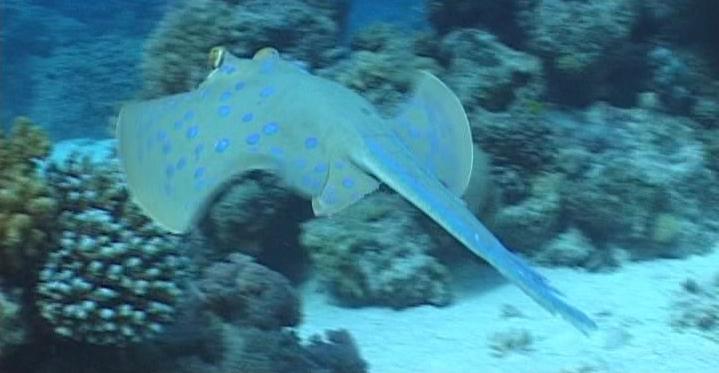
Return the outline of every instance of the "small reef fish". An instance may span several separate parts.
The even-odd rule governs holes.
[[[459,99],[439,79],[427,72],[419,72],[413,95],[395,118],[384,119],[364,97],[339,84],[310,74],[295,64],[282,59],[276,50],[268,48],[258,51],[252,59],[239,59],[220,46],[209,53],[213,70],[197,88],[189,92],[127,105],[121,109],[117,127],[119,154],[131,194],[144,211],[160,225],[173,232],[186,232],[202,215],[213,198],[233,176],[249,170],[263,169],[275,172],[291,187],[311,200],[315,215],[326,215],[336,213],[377,189],[380,180],[429,216],[477,256],[481,257],[548,311],[561,316],[585,334],[598,327],[589,317],[563,300],[560,293],[539,274],[506,248],[465,206],[460,197],[468,185],[473,161],[472,140],[468,120]]]

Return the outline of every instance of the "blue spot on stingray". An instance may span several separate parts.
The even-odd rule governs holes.
[[[195,179],[199,179],[203,177],[204,176],[206,171],[205,167],[199,167],[195,169],[194,176]]]
[[[279,127],[277,123],[275,122],[269,122],[263,126],[263,132],[267,135],[271,135],[279,131]]]
[[[195,148],[194,150],[195,160],[199,160],[199,159],[201,155],[204,150],[204,145],[202,144],[198,144]]]
[[[197,179],[199,180],[195,180],[194,185],[194,189],[199,192],[200,191],[206,187],[206,180],[202,179]]]
[[[178,121],[174,122],[173,126],[175,130],[178,130],[182,128],[184,123],[181,121]]]
[[[167,178],[171,178],[175,173],[175,169],[173,165],[167,165],[165,170],[165,174]]]
[[[234,89],[237,91],[242,90],[245,86],[245,82],[243,81],[239,81],[235,84]]]
[[[315,137],[308,137],[307,139],[306,137],[304,144],[306,149],[313,149],[317,147],[318,143],[318,139]]]
[[[232,94],[230,91],[226,91],[222,93],[220,97],[220,101],[225,101],[231,98]]]
[[[178,171],[184,169],[187,163],[187,161],[186,157],[181,157],[177,162],[175,167]]]
[[[157,132],[156,136],[156,140],[159,141],[163,141],[167,139],[167,133],[163,130],[161,130]]]
[[[258,133],[254,133],[249,135],[245,138],[245,142],[249,145],[256,145],[260,140],[260,136]]]
[[[307,165],[308,161],[304,158],[300,158],[295,161],[295,166],[299,169],[303,169],[308,166]]]
[[[283,149],[279,147],[274,146],[270,148],[270,154],[280,158],[284,156],[284,151]]]
[[[254,116],[251,112],[247,112],[249,113],[245,113],[242,117],[242,121],[244,122],[248,122],[253,120]]]
[[[190,126],[186,131],[186,136],[188,139],[192,139],[196,137],[197,137],[199,130],[197,126]]]
[[[163,191],[165,195],[165,196],[169,197],[173,195],[174,192],[172,186],[169,182],[165,182],[163,185]]]
[[[274,94],[275,92],[275,91],[274,87],[270,86],[265,86],[260,92],[260,96],[264,98],[268,97]]]
[[[218,153],[223,153],[229,146],[229,140],[226,138],[225,138],[218,140],[218,141],[215,146],[215,151]]]
[[[200,98],[204,100],[207,97],[208,93],[206,89],[202,89],[204,90],[199,91],[199,94]]]
[[[168,142],[164,142],[162,148],[162,153],[166,155],[167,155],[172,151],[172,147],[170,143]]]
[[[313,191],[316,192],[321,188],[320,182],[317,178],[312,176],[313,175],[304,175],[302,179],[302,182],[304,186]]]
[[[261,73],[267,73],[271,72],[274,66],[275,61],[271,59],[267,59],[261,63],[260,70]]]
[[[183,115],[184,120],[192,120],[194,118],[195,114],[195,112],[191,110],[189,110]]]
[[[342,183],[345,188],[352,188],[354,185],[354,180],[348,177],[347,177],[343,179]]]
[[[236,67],[232,65],[224,65],[222,66],[222,70],[225,74],[229,75],[235,72],[236,71]]]
[[[224,118],[225,117],[229,116],[231,109],[229,105],[222,105],[218,107],[217,112],[219,116]]]
[[[326,172],[328,169],[329,168],[327,164],[325,163],[319,163],[321,164],[317,164],[314,168],[314,171],[319,173]]]
[[[421,133],[416,128],[412,127],[408,127],[407,131],[409,132],[410,136],[412,136],[414,138],[419,138],[421,137]]]

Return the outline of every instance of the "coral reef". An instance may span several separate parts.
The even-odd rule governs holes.
[[[364,29],[353,38],[351,44],[352,50],[349,57],[330,67],[319,72],[320,75],[337,81],[361,94],[381,110],[384,114],[391,115],[395,113],[397,106],[405,100],[410,92],[415,79],[417,70],[427,70],[436,73],[442,69],[432,58],[420,55],[419,44],[426,42],[420,34],[412,34],[389,25],[383,24],[377,24]]]
[[[19,297],[7,295],[0,289],[0,362],[6,352],[12,347],[25,342],[27,336],[26,325],[21,314],[22,308],[15,298]]]
[[[583,115],[583,131],[576,131],[569,127],[563,128],[563,121],[558,118],[554,122],[563,134],[563,141],[569,141],[563,148],[569,149],[579,144],[583,150],[576,152],[564,152],[560,164],[573,164],[570,168],[576,170],[561,184],[562,204],[567,217],[593,241],[610,242],[630,246],[635,257],[682,256],[707,250],[711,241],[711,221],[716,218],[716,211],[707,211],[704,207],[716,200],[715,179],[707,167],[702,144],[697,138],[693,130],[698,125],[686,119],[640,109],[620,109],[598,103]]]
[[[303,224],[301,242],[308,250],[321,279],[326,283],[333,295],[347,304],[354,305],[376,304],[399,308],[422,304],[447,305],[451,299],[448,270],[430,254],[435,246],[431,238],[414,218],[415,211],[398,196],[382,193],[374,193],[330,218],[319,218]]]
[[[523,37],[518,32],[515,18],[517,13],[523,6],[521,0],[496,1],[488,0],[425,0],[429,20],[434,29],[443,34],[459,28],[477,28],[488,29],[507,41],[517,42]]]
[[[215,263],[204,269],[202,277],[197,281],[197,286],[203,306],[222,318],[225,322],[262,329],[279,329],[285,326],[293,326],[299,323],[300,317],[300,306],[299,299],[288,280],[278,273],[256,263],[249,257],[238,253],[229,255],[225,261]]]
[[[42,178],[37,169],[37,164],[48,156],[51,144],[43,131],[26,118],[17,118],[8,136],[0,131],[0,276],[9,279],[21,279],[33,276],[34,271],[43,259],[53,238],[56,213],[56,201],[50,194],[47,182]]]
[[[624,107],[632,106],[636,101],[637,95],[648,77],[646,55],[647,43],[643,42],[651,34],[638,32],[641,17],[634,0],[606,1],[597,0],[585,1],[548,0],[531,2],[517,13],[518,26],[527,37],[523,46],[544,60],[548,82],[548,96],[552,101],[577,106],[586,106],[597,100],[602,100]]]
[[[463,29],[448,34],[441,41],[441,57],[448,60],[448,67],[443,77],[470,112],[479,107],[492,112],[506,111],[513,105],[530,101],[538,101],[544,89],[544,79],[540,60],[536,57],[510,48],[502,44],[493,34],[477,29]]]
[[[179,359],[177,366],[166,372],[193,373],[199,372],[216,373],[292,372],[305,373],[363,373],[367,371],[367,364],[360,356],[356,346],[348,332],[340,330],[327,332],[327,340],[319,336],[313,337],[304,347],[296,335],[287,331],[264,331],[252,328],[241,328],[228,324],[222,324],[219,329],[219,335],[215,338],[221,342],[223,349],[220,357],[215,361],[203,361],[195,356],[191,356]]]
[[[552,66],[559,74],[570,77],[588,74],[612,48],[619,46],[631,36],[632,27],[637,16],[630,1],[587,1],[579,2],[560,0],[549,0],[535,3],[531,9],[525,10],[520,18],[520,26],[526,30],[529,48],[552,61]]]
[[[336,47],[339,43],[342,23],[348,6],[348,1],[304,0],[288,0],[280,2],[264,0],[202,0],[198,1],[187,1],[166,15],[147,42],[143,65],[145,80],[143,96],[153,97],[186,91],[192,88],[203,79],[207,72],[206,67],[207,53],[213,47],[221,45],[237,56],[250,57],[259,49],[270,46],[278,49],[283,55],[300,60],[312,66],[325,66],[336,59]]]
[[[550,174],[534,179],[529,196],[517,204],[507,206],[497,212],[493,220],[493,227],[506,244],[515,249],[527,252],[535,251],[555,236],[558,230],[561,207],[561,197],[558,186],[562,184],[562,175]]]
[[[553,265],[577,267],[590,267],[590,262],[597,254],[597,249],[587,237],[579,230],[575,228],[571,228],[563,232],[550,241],[543,249],[535,254],[534,258],[539,262],[546,265]]]
[[[273,239],[284,230],[296,229],[299,219],[303,217],[301,205],[308,209],[307,213],[311,214],[307,202],[282,185],[278,177],[270,173],[258,171],[253,171],[240,175],[234,179],[231,184],[212,204],[205,218],[200,225],[203,232],[215,252],[223,253],[240,250],[244,253],[257,257],[261,257],[263,253],[274,245]]]
[[[120,346],[141,341],[161,333],[164,325],[173,320],[176,304],[181,294],[180,286],[187,263],[179,253],[177,238],[168,235],[146,218],[130,200],[117,164],[110,160],[98,165],[72,156],[63,164],[49,166],[47,174],[54,187],[61,212],[58,222],[62,231],[60,242],[51,252],[39,276],[37,306],[43,318],[49,323],[56,334],[92,344]]]

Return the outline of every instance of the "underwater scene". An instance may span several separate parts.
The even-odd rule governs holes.
[[[672,373],[719,373],[719,21],[719,2],[710,0],[295,0],[1,0],[0,5],[0,373]]]

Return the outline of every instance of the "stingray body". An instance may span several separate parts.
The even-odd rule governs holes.
[[[383,119],[370,103],[354,92],[338,84],[309,74],[290,62],[282,60],[273,49],[260,50],[253,59],[239,59],[222,49],[214,49],[211,55],[214,69],[204,82],[191,92],[128,105],[122,109],[118,124],[119,154],[133,198],[157,223],[174,232],[186,232],[203,213],[215,194],[235,175],[255,168],[275,171],[291,187],[310,199],[316,215],[326,215],[339,211],[377,188],[381,180],[428,215],[475,254],[484,259],[546,309],[563,317],[584,333],[597,327],[591,319],[562,300],[559,293],[541,276],[504,247],[465,206],[459,197],[468,185],[472,164],[472,140],[466,116],[456,96],[433,75],[419,72],[414,94],[396,118]]]

